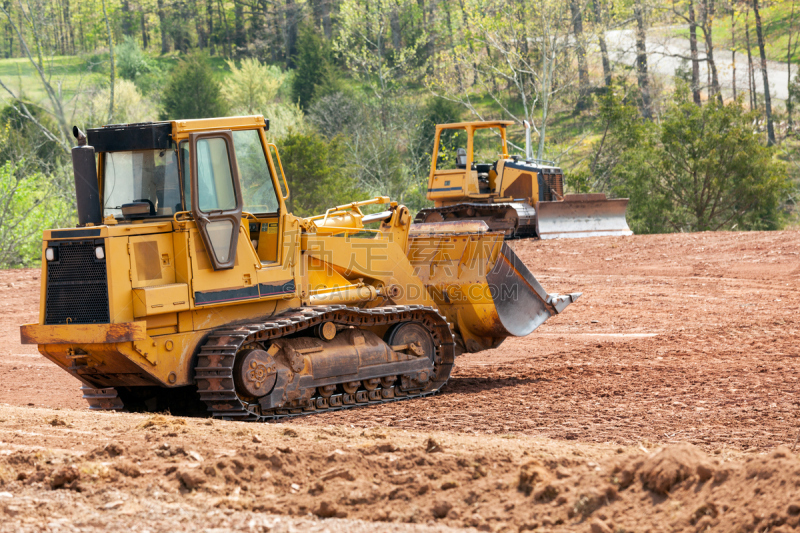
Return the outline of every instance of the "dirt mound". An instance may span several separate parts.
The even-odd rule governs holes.
[[[800,524],[800,460],[785,447],[764,455],[710,455],[690,444],[673,444],[650,452],[640,448],[591,450],[589,456],[584,445],[499,437],[414,433],[387,429],[364,431],[358,428],[293,428],[289,436],[286,425],[250,426],[234,423],[163,419],[156,424],[136,423],[147,417],[119,414],[113,416],[115,437],[100,431],[86,453],[20,449],[0,456],[0,492],[12,497],[0,500],[0,515],[11,530],[32,513],[64,515],[83,524],[79,503],[116,517],[164,501],[179,508],[198,508],[204,513],[313,516],[323,519],[350,519],[457,527],[473,527],[485,531],[572,530],[576,528],[599,533],[648,530],[701,531],[710,527],[725,531],[775,531]],[[32,431],[59,431],[44,418]],[[95,413],[76,415],[73,424],[85,424]],[[65,498],[78,507],[65,511]],[[186,431],[176,435],[176,425]]]

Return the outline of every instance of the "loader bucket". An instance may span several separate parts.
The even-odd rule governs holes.
[[[490,232],[484,221],[465,221],[413,225],[410,233],[408,258],[439,308],[461,337],[463,349],[473,352],[496,347],[508,336],[527,336],[552,316],[562,311],[579,297],[580,293],[564,295],[548,294],[504,240],[504,232]]]
[[[629,199],[606,199],[605,194],[574,194],[566,195],[563,201],[548,202],[540,201],[536,206],[536,214],[537,234],[542,239],[567,238],[579,238],[599,236],[610,236],[633,235],[626,221],[626,210]]]

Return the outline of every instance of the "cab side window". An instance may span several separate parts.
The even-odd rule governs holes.
[[[244,211],[261,214],[272,213],[277,213],[279,209],[279,202],[259,134],[258,130],[233,131],[234,145],[241,183],[241,187],[244,204]]]

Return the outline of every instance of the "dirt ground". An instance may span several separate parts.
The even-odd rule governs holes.
[[[796,526],[800,512],[798,444],[797,335],[800,318],[800,232],[683,234],[513,243],[518,254],[549,292],[584,292],[580,300],[525,339],[509,339],[496,350],[459,357],[449,385],[436,397],[305,417],[280,424],[258,425],[125,414],[91,413],[84,409],[76,381],[41,358],[33,347],[19,345],[18,324],[38,319],[38,271],[0,271],[0,405],[0,456],[0,530],[75,530],[132,529],[155,531],[193,530],[302,531],[443,531],[448,527],[488,530],[671,531],[777,531]]]

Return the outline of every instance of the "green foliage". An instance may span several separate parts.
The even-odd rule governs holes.
[[[345,170],[344,153],[340,138],[335,138],[329,141],[324,137],[315,133],[307,134],[291,132],[278,142],[284,171],[290,189],[289,210],[297,216],[309,216],[324,213],[328,208],[367,197],[357,189],[355,179]]]
[[[64,154],[57,142],[49,139],[43,135],[41,129],[28,119],[22,117],[14,107],[21,104],[15,103],[0,109],[0,164],[10,161],[15,163],[25,161],[25,167],[34,172],[48,172],[61,163],[65,158]],[[26,101],[25,105],[30,112],[40,123],[51,131],[57,131],[57,127],[46,111],[40,107]]]
[[[136,40],[129,36],[125,36],[123,42],[115,47],[115,57],[117,73],[123,78],[134,81],[139,77],[153,71],[156,67],[140,47]]]
[[[297,54],[295,58],[296,68],[292,82],[292,93],[293,101],[298,103],[302,110],[307,110],[314,99],[336,92],[342,88],[332,58],[332,53],[330,47],[312,26],[303,26],[300,31],[297,49]]]
[[[464,112],[464,107],[452,101],[442,98],[433,96],[428,99],[422,110],[422,121],[415,127],[420,138],[419,140],[422,145],[428,147],[428,152],[432,151],[435,134],[435,128],[437,124],[443,124],[461,122]]]
[[[162,115],[162,119],[187,119],[225,116],[228,110],[227,105],[221,93],[220,85],[216,80],[207,54],[199,51],[193,51],[179,61],[172,71],[164,91],[164,98],[162,102],[164,111]]]
[[[38,172],[26,172],[24,162],[13,163],[9,161],[0,166],[0,229],[0,268],[20,267],[31,266],[41,259],[42,230],[46,228],[58,227],[69,218],[72,207],[71,203],[65,201],[52,177]]]
[[[758,134],[752,130],[754,115],[745,111],[739,101],[725,105],[713,100],[700,107],[693,104],[686,85],[680,85],[671,104],[664,115],[661,126],[646,127],[637,131],[638,143],[624,154],[616,170],[614,193],[630,196],[629,215],[633,231],[644,232],[681,231],[711,231],[723,229],[778,229],[783,222],[779,208],[782,197],[788,192],[789,184],[783,164],[773,158],[773,150],[763,145]]]
[[[275,101],[286,76],[276,65],[264,65],[254,58],[241,60],[239,67],[232,61],[226,61],[231,73],[224,81],[222,85],[222,95],[226,99],[231,113],[239,115],[263,114],[267,106]]]

